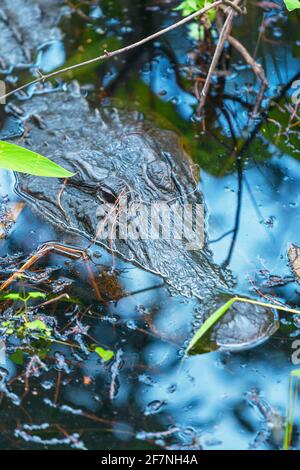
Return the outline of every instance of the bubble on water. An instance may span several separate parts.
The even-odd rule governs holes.
[[[79,416],[83,414],[82,410],[81,409],[77,409],[67,405],[62,405],[60,408],[61,411],[67,413],[71,413],[71,414]]]
[[[134,330],[138,329],[137,328],[137,327],[136,323],[132,320],[128,320],[126,323],[126,325],[129,329]]]
[[[129,33],[133,31],[133,28],[129,26],[125,26],[121,28],[120,31],[123,34]]]
[[[273,36],[276,38],[281,38],[282,36],[282,29],[279,27],[274,27],[272,33],[273,31]]]
[[[117,324],[120,319],[120,317],[116,316],[104,316],[101,318],[103,322],[104,321],[105,321],[111,324]]]
[[[175,391],[176,393],[177,387],[177,385],[175,384],[170,385],[167,389],[168,393],[173,394]]]
[[[98,19],[102,17],[103,16],[103,12],[99,5],[92,5],[90,11],[89,16],[94,19]]]
[[[153,386],[155,383],[155,382],[151,377],[144,374],[142,374],[138,376],[138,378],[139,382],[149,386]]]
[[[271,216],[261,221],[261,223],[265,225],[270,228],[273,228],[276,221],[276,217],[275,216]]]
[[[181,100],[180,97],[173,97],[175,96],[171,97],[168,101],[174,105],[176,106],[180,104]]]
[[[23,429],[31,431],[34,430],[44,430],[49,428],[50,427],[49,423],[43,423],[39,424],[25,424],[23,425]]]
[[[46,380],[46,381],[41,382],[41,386],[46,390],[50,390],[54,385],[54,381],[50,380]]]
[[[158,414],[166,403],[163,401],[158,400],[154,400],[147,405],[144,413],[146,416]]]

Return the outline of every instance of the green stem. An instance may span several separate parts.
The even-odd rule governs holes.
[[[272,308],[290,313],[299,314],[300,314],[300,310],[293,309],[283,306],[272,304],[270,304],[254,300],[247,299],[238,297],[235,297],[235,301],[239,301],[241,302],[253,304],[268,308]]]

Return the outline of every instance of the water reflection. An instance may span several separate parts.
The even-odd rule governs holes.
[[[170,294],[160,278],[118,259],[114,260],[123,298],[96,302],[95,293],[87,281],[87,273],[85,264],[51,254],[37,265],[43,273],[49,266],[52,270],[32,284],[49,292],[49,286],[79,299],[81,303],[41,310],[57,319],[62,335],[72,329],[72,340],[82,348],[69,348],[57,343],[40,363],[31,357],[33,371],[28,382],[28,365],[16,365],[9,356],[0,356],[0,397],[1,421],[0,448],[59,448],[63,447],[101,449],[144,448],[215,449],[280,448],[282,444],[282,427],[287,401],[288,374],[294,367],[291,362],[292,342],[299,329],[285,321],[280,332],[266,343],[253,350],[236,353],[218,351],[182,360],[182,349],[191,331],[197,301]],[[300,244],[299,235],[295,229],[299,223],[298,199],[299,165],[294,152],[279,151],[272,141],[259,134],[243,158],[242,179],[243,185],[240,200],[236,164],[231,152],[236,141],[244,136],[249,120],[249,106],[253,104],[252,94],[247,94],[249,80],[257,91],[248,67],[236,67],[224,90],[224,99],[210,110],[209,137],[202,133],[201,123],[192,123],[190,119],[197,105],[192,80],[188,81],[189,61],[187,54],[195,44],[186,39],[186,33],[181,30],[128,57],[128,63],[106,64],[78,77],[81,82],[104,86],[104,94],[115,96],[124,104],[133,96],[137,106],[172,128],[183,133],[195,158],[201,165],[201,186],[206,203],[208,237],[215,261],[220,264],[227,258],[232,245],[232,232],[235,228],[237,203],[241,206],[236,241],[228,264],[237,278],[236,290],[246,295],[256,295],[254,288],[259,287],[268,295],[274,294],[297,305],[300,296],[295,283],[270,288],[264,284],[268,274],[290,276],[286,253],[289,242]],[[75,37],[67,34],[63,42],[50,43],[39,51],[39,64],[46,73],[70,59],[80,41],[86,41],[85,32],[96,31],[110,39],[125,19],[126,27],[117,37],[129,41],[158,29],[174,19],[168,10],[152,4],[145,9],[136,2],[126,2],[118,9],[119,2],[113,2],[116,10],[107,15],[114,19],[105,22],[102,9],[95,5],[89,13],[97,23],[87,24],[79,17]],[[1,268],[5,268],[4,256],[21,253],[22,260],[46,241],[63,241],[67,244],[83,244],[81,240],[57,232],[25,206],[7,237],[0,242]],[[268,95],[273,96],[279,84],[284,83],[297,73],[298,61],[288,40],[274,49],[264,43],[261,53],[271,87]],[[81,331],[86,328],[93,342],[115,350],[114,362],[103,364],[98,356],[87,352],[89,338]],[[94,247],[91,254],[96,271],[112,265],[112,256],[99,247]],[[11,175],[1,174],[1,197],[17,203]],[[0,138],[19,134],[18,122],[5,122]],[[298,34],[293,21],[291,28],[291,39]],[[261,18],[258,13],[254,20],[255,30]],[[296,429],[294,447],[300,446]],[[222,112],[222,106],[227,109],[230,117]],[[22,397],[21,406],[15,398]],[[141,21],[147,12],[147,22]],[[238,30],[243,37],[243,25]]]

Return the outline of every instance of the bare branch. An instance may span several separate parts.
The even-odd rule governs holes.
[[[253,57],[252,57],[244,46],[236,39],[232,36],[228,36],[228,40],[231,45],[241,54],[247,64],[251,66],[254,72],[259,79],[264,85],[268,86],[268,82],[266,78],[265,73],[261,65],[255,61]]]
[[[199,112],[200,114],[205,105],[211,82],[212,78],[221,56],[223,51],[225,42],[228,38],[232,25],[233,20],[236,13],[232,6],[229,6],[228,9],[230,10],[225,21],[219,36],[219,40],[207,75],[206,80],[201,93],[201,98],[199,108]],[[240,2],[241,4],[241,0],[234,0],[234,5],[238,7]]]
[[[77,64],[55,71],[45,75],[40,76],[32,81],[21,86],[16,89],[11,91],[4,95],[0,96],[0,101],[5,99],[13,95],[18,92],[23,90],[32,85],[47,80],[51,78],[70,71],[93,63],[108,59],[127,52],[135,48],[143,45],[175,29],[183,25],[200,16],[205,14],[209,11],[224,4],[224,0],[218,0],[213,3],[182,19],[176,23],[157,32],[132,44],[114,51],[110,52],[104,50],[104,54]]]

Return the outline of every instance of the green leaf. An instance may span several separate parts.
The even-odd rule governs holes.
[[[23,354],[22,350],[18,349],[18,350],[11,354],[9,357],[16,365],[23,365],[24,363],[24,352]]]
[[[300,379],[300,369],[295,370],[291,371],[290,375],[293,377],[299,377]]]
[[[22,296],[18,293],[8,293],[10,294],[6,294],[1,298],[4,300],[23,300]]]
[[[183,0],[178,6],[173,9],[176,11],[182,11],[183,16],[187,16],[195,12],[212,3],[212,0]]]
[[[36,321],[28,322],[25,325],[26,330],[29,331],[39,331],[43,333],[50,334],[51,334],[51,330],[49,328],[43,321],[39,320],[34,320]]]
[[[95,350],[96,353],[102,358],[104,362],[108,362],[110,360],[114,357],[114,352],[109,350],[106,350],[101,347],[96,347]]]
[[[27,298],[30,299],[46,298],[46,294],[45,294],[41,292],[31,292],[27,293]]]
[[[50,177],[65,178],[72,177],[74,174],[63,168],[52,161],[44,157],[39,154],[27,149],[11,143],[0,141],[0,168],[33,175],[38,176]]]
[[[300,0],[284,0],[284,2],[286,6],[289,11],[294,11],[292,10],[299,9],[300,7]]]
[[[204,27],[196,22],[194,22],[190,24],[188,28],[189,32],[189,37],[194,40],[199,41],[204,39]]]
[[[204,4],[204,0],[200,0],[200,2],[196,0],[185,0],[181,2],[180,5],[173,9],[175,10],[182,11],[183,16],[187,16],[197,11],[197,10],[202,8]],[[201,4],[201,6],[198,7],[199,4]]]
[[[232,298],[223,305],[216,310],[203,324],[200,328],[195,334],[191,340],[185,352],[185,355],[188,355],[189,353],[196,345],[208,332],[219,320],[228,310],[233,304],[236,300],[236,298]]]

